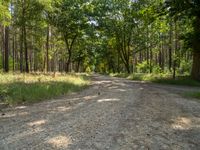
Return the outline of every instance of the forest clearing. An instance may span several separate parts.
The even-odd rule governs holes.
[[[167,149],[180,150],[200,150],[200,0],[194,0],[0,0],[0,150],[35,149],[104,150],[138,150],[142,149],[151,150]]]

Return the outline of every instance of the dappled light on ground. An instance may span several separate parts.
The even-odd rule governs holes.
[[[179,117],[173,120],[173,124],[171,125],[173,129],[182,130],[187,130],[195,128],[199,128],[200,131],[200,118],[195,117],[191,118],[187,117],[189,118],[183,117]]]
[[[141,87],[140,90],[144,90],[145,89]]]
[[[100,99],[97,101],[101,103],[102,102],[113,102],[120,101],[120,99],[115,98],[112,98],[108,99]]]
[[[71,109],[70,107],[60,106],[61,107],[57,107],[57,111],[59,112],[63,112],[67,111]]]
[[[39,120],[35,121],[28,123],[29,126],[40,126],[45,124],[46,122],[46,120]]]
[[[54,147],[59,149],[62,148],[66,148],[70,145],[68,144],[71,144],[71,139],[65,136],[59,135],[61,136],[58,136],[51,138],[47,141],[47,143],[52,145]]]
[[[18,106],[14,109],[19,110],[27,108],[27,106]]]
[[[122,89],[116,89],[116,91],[123,92],[127,91],[126,90]]]
[[[14,117],[18,114],[14,113],[7,113],[5,114],[0,116],[0,118],[9,118]]]
[[[88,100],[89,100],[99,97],[96,95],[90,95],[92,96],[87,96],[83,97],[83,99]]]
[[[29,115],[30,114],[26,111],[23,111],[19,112],[9,112],[4,114],[3,112],[4,115],[0,115],[0,118],[10,118],[18,116],[19,117],[20,116],[21,117]]]

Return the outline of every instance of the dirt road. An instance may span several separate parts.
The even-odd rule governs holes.
[[[135,82],[123,79],[106,77],[98,75],[93,75],[93,85],[79,93],[71,94],[63,98],[44,102],[28,106],[20,106],[3,110],[5,114],[0,116],[0,150],[27,150],[31,149],[35,150],[50,149],[81,150],[169,150],[200,150],[200,103],[194,100],[190,100],[183,98],[175,92],[188,89],[170,86],[158,85]]]

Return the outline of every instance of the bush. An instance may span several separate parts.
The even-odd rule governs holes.
[[[148,73],[149,69],[149,65],[148,65],[147,61],[143,61],[142,63],[137,64],[136,69],[137,67],[137,71],[139,71],[141,73]]]
[[[189,74],[191,71],[192,62],[190,60],[189,62],[185,60],[182,60],[180,63],[180,68],[178,73],[181,74]]]
[[[161,73],[162,71],[161,67],[157,65],[155,65],[152,70],[154,74],[155,73],[158,74],[156,73]]]

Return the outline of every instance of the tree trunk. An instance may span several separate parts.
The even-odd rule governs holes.
[[[13,55],[13,73],[15,70],[15,36],[13,34],[13,44],[12,42],[13,46],[12,44],[12,49],[13,53],[12,51]]]
[[[151,48],[150,51],[150,66],[149,64],[150,68],[150,73],[154,72],[153,71],[152,68],[153,70],[153,53]]]
[[[23,46],[24,34],[22,29],[21,28],[21,33],[20,40],[21,38],[20,43],[20,72],[22,73],[24,69],[23,68]]]
[[[48,73],[50,69],[49,68],[49,26],[47,27],[47,31],[46,44],[46,70]]]
[[[5,47],[4,49],[5,45],[5,30],[3,25],[2,27],[2,69],[4,69],[5,64],[4,66],[5,61],[4,59],[5,57],[3,56],[5,56],[4,52],[5,54]]]
[[[192,72],[191,74],[192,78],[197,79],[195,80],[200,80],[200,41],[199,37],[200,31],[199,25],[200,27],[200,17],[196,17],[195,22],[194,20],[194,24],[193,27],[194,25],[195,37],[193,43],[193,59]]]
[[[176,77],[176,73],[177,63],[177,56],[178,42],[178,36],[177,27],[177,23],[175,20],[175,44],[174,55],[175,59],[174,57],[173,70],[173,79],[177,78]]]
[[[70,67],[72,54],[72,50],[75,42],[78,35],[79,34],[74,35],[74,36],[71,40],[71,41],[70,43],[68,37],[67,39],[67,34],[64,35],[65,43],[67,48],[68,54],[68,58],[66,64],[66,72],[69,72],[70,71]]]
[[[197,79],[195,80],[200,80],[200,51],[194,51],[193,54],[193,59],[192,74],[192,78]]]
[[[66,72],[70,72],[70,68],[71,58],[72,54],[71,49],[68,49],[68,57],[66,65]]]
[[[120,73],[120,53],[118,49],[117,52],[117,72]]]
[[[5,63],[4,70],[5,72],[9,72],[9,27],[5,27],[5,54],[4,59],[5,57]]]
[[[125,66],[126,69],[128,74],[130,74],[131,73],[130,68],[130,67],[129,63],[126,63]]]
[[[27,39],[26,34],[26,27],[25,26],[23,27],[24,33],[24,42],[25,56],[25,69],[28,74],[29,72],[29,67],[28,54],[27,40],[26,37]]]
[[[172,27],[172,23],[170,20],[170,25],[169,38],[169,67],[168,65],[169,69],[170,73],[171,72],[172,64],[172,33],[173,35],[172,29],[173,25]]]

